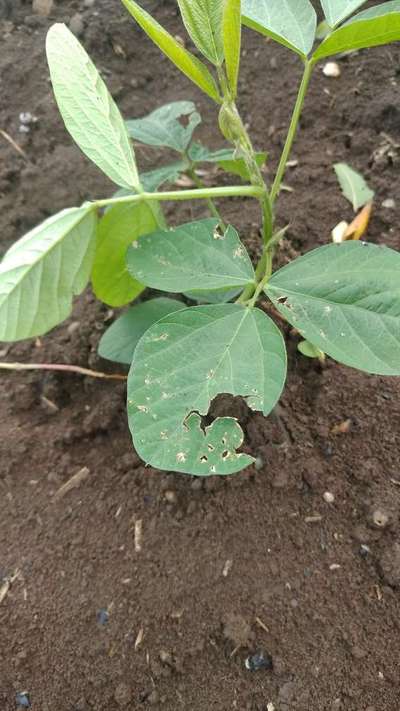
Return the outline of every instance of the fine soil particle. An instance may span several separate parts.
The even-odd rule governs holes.
[[[400,558],[399,382],[363,374],[328,361],[324,367],[297,353],[297,336],[284,326],[290,361],[288,384],[274,418],[251,414],[243,402],[218,401],[215,411],[238,413],[247,435],[246,447],[257,456],[257,466],[230,478],[201,481],[144,468],[132,449],[124,410],[125,386],[64,374],[2,374],[0,380],[0,711],[14,711],[21,693],[35,711],[112,711],[158,707],[171,711],[267,711],[397,711],[400,692],[398,669]],[[86,160],[67,135],[54,103],[44,56],[45,31],[54,20],[74,25],[126,116],[137,117],[170,100],[195,99],[204,117],[198,136],[213,149],[223,145],[215,129],[216,109],[160,55],[117,2],[65,0],[52,4],[50,16],[33,12],[31,1],[0,2],[0,6],[0,127],[20,146],[22,153],[0,135],[0,235],[2,252],[28,229],[59,209],[112,193],[114,187]],[[399,249],[400,155],[399,88],[400,57],[398,45],[340,58],[341,77],[328,79],[317,67],[305,109],[278,214],[279,226],[290,224],[278,262],[282,264],[304,251],[326,243],[335,224],[352,218],[351,208],[340,194],[331,164],[343,160],[362,171],[377,193],[368,239]],[[270,180],[281,148],[301,69],[299,60],[287,50],[245,30],[239,104],[257,148],[270,150],[265,176]],[[77,301],[71,319],[43,339],[0,347],[3,359],[70,363],[99,369],[113,368],[96,357],[97,342],[114,315],[87,290]],[[256,255],[259,218],[256,202],[237,199],[220,203],[225,218],[233,223]],[[185,36],[174,2],[143,2],[176,35]],[[167,206],[167,216],[173,225],[207,213],[204,204]],[[141,167],[154,167],[164,160],[159,150],[137,149]],[[263,652],[274,664],[251,673],[244,660]],[[20,131],[20,114],[26,112],[38,119]],[[71,487],[60,488],[84,469]],[[220,175],[209,178],[226,184],[229,178]]]

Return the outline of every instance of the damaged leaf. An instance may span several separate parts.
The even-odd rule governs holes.
[[[143,118],[134,119],[126,121],[126,126],[130,137],[137,141],[146,145],[154,146],[167,147],[176,151],[182,153],[186,150],[191,140],[194,130],[201,122],[201,117],[197,111],[194,103],[190,101],[177,101],[165,105],[155,110]],[[179,120],[183,117],[187,118],[185,125]]]
[[[249,465],[253,460],[250,456],[236,452],[243,439],[243,433],[235,418],[217,418],[211,426],[203,430],[201,416],[206,415],[213,399],[220,393],[245,396],[250,407],[268,414],[279,399],[286,378],[286,353],[282,335],[270,318],[258,309],[247,309],[235,303],[187,308],[169,315],[150,328],[137,345],[128,381],[128,410],[129,424],[136,450],[145,461],[157,468],[205,476],[215,474],[231,474]]]
[[[130,365],[137,344],[143,335],[152,325],[165,316],[175,311],[185,308],[185,304],[174,299],[161,297],[133,306],[122,315],[106,330],[101,339],[98,348],[98,352],[101,357],[113,361]]]
[[[150,287],[169,292],[183,292],[193,290],[208,290],[239,286],[244,287],[255,280],[255,276],[253,266],[246,250],[242,244],[235,229],[229,226],[224,233],[219,230],[217,219],[207,219],[183,225],[175,229],[154,232],[146,236],[129,248],[127,255],[127,263],[130,274]]]
[[[385,375],[400,375],[400,253],[386,247],[353,241],[340,244],[332,244],[315,250],[297,259],[273,275],[265,290],[281,314],[308,340],[321,350],[340,362],[367,372]]]

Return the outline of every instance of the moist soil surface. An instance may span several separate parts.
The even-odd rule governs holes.
[[[125,418],[125,384],[60,373],[2,373],[0,380],[0,710],[12,711],[28,700],[33,711],[110,711],[153,708],[190,711],[395,711],[399,710],[400,550],[399,382],[394,379],[366,375],[327,360],[324,366],[297,353],[298,336],[283,324],[290,360],[288,382],[276,414],[268,419],[247,410],[243,402],[221,398],[213,412],[238,415],[246,433],[246,448],[257,456],[257,466],[229,478],[198,479],[145,468],[133,450]],[[0,236],[2,253],[19,236],[54,212],[90,198],[109,196],[115,188],[77,150],[64,128],[53,99],[44,54],[45,31],[53,21],[70,22],[102,72],[125,117],[138,117],[169,100],[195,99],[204,119],[197,137],[215,149],[220,146],[214,107],[158,53],[116,1],[57,2],[49,16],[34,14],[31,3],[1,3],[0,126],[21,150],[0,134]],[[335,223],[353,216],[336,183],[331,164],[344,160],[363,172],[377,193],[368,239],[399,249],[400,47],[392,46],[339,58],[340,78],[327,78],[317,67],[279,207],[278,225],[290,224],[279,260],[281,264],[310,248],[327,243]],[[288,51],[245,30],[239,104],[257,147],[271,152],[265,174],[271,179],[283,140],[301,69],[299,60]],[[64,363],[117,372],[124,370],[97,357],[97,341],[116,314],[95,300],[89,289],[77,300],[70,320],[42,339],[1,347],[1,360]],[[221,204],[223,213],[255,252],[259,217],[256,202],[237,199]],[[173,2],[145,3],[167,27],[180,36],[185,35]],[[166,206],[171,225],[206,214],[204,205]],[[137,149],[141,167],[155,167],[165,158],[158,150]],[[20,131],[22,111],[37,118],[26,133]],[[59,488],[80,471],[80,485],[67,491]],[[212,172],[205,180],[222,185],[228,177]]]

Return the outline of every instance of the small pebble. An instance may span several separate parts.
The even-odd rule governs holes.
[[[331,492],[326,491],[323,495],[323,498],[326,503],[331,504],[335,501],[335,497],[333,493]]]
[[[94,5],[96,0],[84,0],[84,2],[83,4],[85,8],[92,8]]]
[[[105,625],[108,623],[109,619],[109,613],[107,609],[103,608],[97,612],[97,620],[100,625]]]
[[[263,651],[259,651],[253,655],[250,655],[245,661],[245,666],[248,670],[253,672],[265,669],[268,670],[272,670],[273,666],[273,662],[272,657],[268,653]]]
[[[34,116],[29,112],[21,112],[19,115],[19,120],[21,124],[26,125],[37,122],[37,118]]]
[[[51,13],[54,8],[54,0],[33,0],[32,7],[33,12],[43,17],[47,17]]]
[[[80,37],[83,33],[84,29],[84,25],[83,16],[79,13],[75,13],[70,20],[69,25],[69,29],[76,37]]]
[[[16,694],[16,700],[17,708],[29,708],[32,706],[31,705],[28,692],[21,692]]]
[[[389,199],[385,199],[382,203],[382,207],[386,209],[395,209],[396,205],[395,200],[391,198],[387,198]]]
[[[387,513],[381,509],[377,509],[373,511],[372,516],[372,521],[375,527],[378,528],[384,528],[388,525],[389,521],[389,517]]]
[[[177,496],[175,492],[171,490],[167,490],[164,494],[164,497],[168,504],[176,504],[177,502]]]
[[[329,62],[324,65],[323,70],[322,69],[323,73],[326,77],[331,77],[336,78],[340,76],[341,72],[339,65],[335,62]]]
[[[165,650],[161,650],[159,654],[160,659],[161,663],[167,665],[171,667],[173,666],[173,659],[171,653]]]

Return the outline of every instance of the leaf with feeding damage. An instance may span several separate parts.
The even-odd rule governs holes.
[[[281,314],[309,341],[336,360],[350,366],[367,372],[385,375],[400,375],[400,253],[386,247],[351,241],[318,248],[297,259],[274,274],[264,289]]]
[[[187,148],[191,140],[194,130],[201,122],[201,116],[196,110],[195,104],[190,101],[177,101],[165,105],[155,110],[146,116],[141,118],[128,120],[126,126],[129,134],[134,140],[147,145],[164,147],[168,147],[182,154]],[[180,122],[180,117],[186,117],[187,121],[186,125]]]
[[[185,308],[185,304],[174,299],[161,297],[133,306],[117,319],[104,333],[99,343],[98,352],[101,357],[112,361],[131,365],[135,348],[140,339],[151,326],[165,316],[175,311]]]
[[[128,418],[135,448],[145,461],[157,468],[204,476],[215,474],[227,475],[243,469],[253,461],[252,457],[237,451],[243,441],[243,432],[234,418],[218,418],[208,428],[202,429],[201,416],[207,414],[212,400],[221,392],[245,397],[250,407],[267,415],[279,399],[286,377],[286,352],[282,335],[270,318],[257,308],[249,309],[237,304],[224,304],[188,308],[169,315],[150,328],[137,345],[128,379]]]
[[[218,228],[218,219],[205,219],[164,231],[157,231],[143,237],[132,245],[127,252],[127,264],[130,274],[148,286],[168,292],[182,292],[194,290],[204,290],[223,289],[227,287],[245,287],[256,279],[250,258],[235,229],[231,225],[222,233]]]

